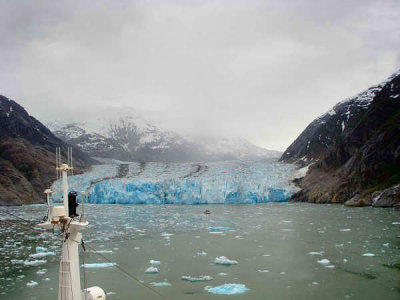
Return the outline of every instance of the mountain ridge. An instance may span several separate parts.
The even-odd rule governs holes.
[[[400,188],[393,189],[400,181],[400,72],[396,72],[382,83],[372,87],[354,97],[338,103],[331,111],[314,120],[286,150],[280,160],[284,162],[295,163],[302,167],[307,166],[309,170],[302,179],[297,179],[301,190],[292,197],[292,201],[303,201],[321,203],[344,203],[352,205],[394,206],[400,204]]]
[[[17,205],[44,202],[43,191],[50,186],[55,179],[56,175],[55,168],[55,147],[61,147],[61,154],[64,161],[66,161],[67,149],[70,146],[55,136],[51,131],[35,118],[29,115],[27,111],[20,105],[16,102],[4,96],[0,95],[0,205]],[[94,162],[96,162],[74,147],[74,164],[77,173]]]
[[[220,137],[200,137],[194,138],[183,136],[170,130],[166,130],[140,119],[128,116],[117,118],[103,122],[101,126],[83,122],[67,123],[62,122],[56,123],[48,123],[48,125],[58,137],[74,145],[92,157],[112,158],[121,160],[146,162],[153,161],[174,162],[207,161],[238,159],[250,159],[272,157],[279,157],[281,152],[264,149],[255,145],[242,138]]]

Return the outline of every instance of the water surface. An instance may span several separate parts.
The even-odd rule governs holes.
[[[393,209],[349,208],[338,205],[316,205],[300,203],[267,203],[252,205],[202,205],[196,206],[174,205],[87,205],[87,217],[91,226],[83,233],[87,244],[146,284],[167,282],[171,285],[161,284],[153,289],[170,299],[216,299],[229,297],[235,299],[400,299],[400,271],[392,266],[400,261],[400,212]],[[2,258],[0,264],[0,299],[56,299],[58,282],[59,234],[37,229],[32,233],[24,226],[33,226],[33,221],[24,223],[4,214],[8,211],[28,220],[40,220],[45,212],[45,206],[0,208],[0,254]],[[163,299],[125,275],[117,267],[87,269],[86,278],[88,286],[99,285],[108,293],[107,299]],[[214,295],[206,291],[204,287],[221,285],[227,283],[245,284],[250,290],[241,295],[229,296]],[[28,257],[36,252],[36,246],[46,247],[49,251],[56,251],[56,256],[45,256],[46,263],[39,266],[25,266],[22,262],[44,259]],[[87,248],[85,263],[103,263],[107,261]],[[238,261],[236,265],[227,266],[214,264],[215,258],[221,256]],[[183,281],[182,276],[198,277],[204,275],[214,277],[211,281],[197,282]],[[146,274],[145,270],[151,266],[150,260],[160,261],[159,274]],[[26,286],[31,280],[38,284],[31,287]],[[202,214],[207,208],[211,211],[210,215]]]

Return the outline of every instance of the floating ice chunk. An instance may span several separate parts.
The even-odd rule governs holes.
[[[89,268],[106,268],[113,267],[117,265],[115,262],[111,262],[113,263],[96,263],[82,264],[82,267]]]
[[[35,281],[32,280],[27,283],[26,284],[27,287],[34,287],[38,285],[39,284]]]
[[[383,247],[389,247],[389,243],[385,243],[381,245],[385,246]]]
[[[400,222],[392,222],[392,225],[400,225]]]
[[[48,249],[44,247],[38,246],[36,248],[36,252],[46,252]]]
[[[47,262],[47,260],[35,260],[33,261],[24,261],[24,265],[27,266],[38,266],[44,264],[48,263]]]
[[[210,232],[217,232],[226,231],[230,229],[229,227],[216,226],[212,226],[208,228]]]
[[[214,262],[215,264],[224,265],[233,265],[238,264],[238,261],[234,260],[231,260],[224,256],[220,256],[220,257],[215,258]]]
[[[12,259],[11,262],[13,264],[24,264],[24,260],[18,260]]]
[[[183,280],[193,282],[205,281],[209,281],[213,280],[213,277],[207,275],[195,276],[185,276],[185,275],[180,278]]]
[[[150,284],[153,286],[158,287],[171,286],[171,283],[167,282],[151,282]]]
[[[327,265],[324,267],[332,269],[333,268],[335,268],[335,266],[333,265]]]
[[[52,252],[40,252],[28,255],[30,256],[28,257],[36,258],[40,258],[48,256],[55,256],[56,254],[57,253],[50,251]]]
[[[315,282],[312,282],[313,285],[318,285],[320,283],[313,281]]]
[[[329,265],[330,263],[331,262],[327,259],[320,259],[322,260],[318,260],[317,262],[323,265]]]
[[[37,271],[36,274],[41,275],[45,274],[47,271],[46,269],[41,269]]]
[[[296,230],[294,229],[281,229],[282,232],[293,232]]]
[[[312,255],[321,255],[325,252],[322,251],[320,252],[310,252],[307,254]]]
[[[161,233],[161,236],[164,237],[169,237],[175,235],[171,233],[162,232],[164,233]]]
[[[44,281],[50,281],[51,279],[47,277],[48,278],[41,279]]]
[[[136,247],[138,246],[134,247],[134,250],[140,250],[140,247]]]
[[[219,273],[216,275],[222,276],[226,276],[229,274],[222,272],[220,273]]]
[[[340,229],[340,232],[349,232],[352,230],[350,229],[346,228],[344,229]]]
[[[147,268],[145,272],[146,273],[150,274],[159,273],[159,269],[157,267],[152,266],[148,268]]]
[[[372,253],[365,253],[361,256],[368,257],[373,257],[376,255]]]
[[[98,253],[109,254],[114,252],[111,250],[97,250],[94,252]]]
[[[154,260],[150,260],[150,262],[149,260],[150,264],[155,265],[159,265],[160,263],[160,261]]]
[[[258,270],[258,272],[263,273],[267,273],[270,271],[266,269],[262,270],[260,270],[262,269]]]
[[[282,220],[282,222],[288,224],[292,223],[292,221],[286,220]]]
[[[265,254],[262,256],[266,257],[270,257],[272,255],[268,254]]]
[[[197,255],[200,256],[205,256],[208,254],[204,251],[200,251],[202,252],[197,252]]]
[[[209,293],[223,295],[236,295],[243,294],[250,290],[250,289],[243,284],[229,283],[218,286],[214,287],[208,287],[207,290]]]

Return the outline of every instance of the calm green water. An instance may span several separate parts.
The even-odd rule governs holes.
[[[92,205],[87,206],[87,217],[91,225],[83,234],[87,244],[98,250],[103,250],[103,255],[148,285],[152,282],[168,282],[172,285],[153,288],[169,299],[313,299],[400,299],[400,270],[386,266],[400,262],[400,212],[393,209],[349,208],[338,205],[320,205],[280,203],[254,205],[214,205],[210,206]],[[45,213],[45,206],[0,208],[0,256],[0,299],[39,299],[44,300],[57,298],[58,275],[59,235],[39,230],[30,232],[11,216],[7,217],[4,213],[8,211],[30,220],[39,220]],[[99,285],[108,293],[108,299],[162,299],[161,297],[124,275],[116,267],[88,270],[87,275],[88,286]],[[220,285],[226,283],[241,283],[250,289],[246,294],[232,296],[213,295],[207,292],[203,287]],[[46,247],[50,251],[57,251],[56,256],[46,256],[47,263],[39,266],[26,266],[13,260],[35,260],[28,255],[36,253],[36,246]],[[211,281],[193,283],[181,280],[182,275],[194,276],[207,275],[214,277]],[[161,261],[159,274],[145,274],[150,259]],[[214,264],[214,258],[222,256],[238,261],[238,265],[224,266]],[[100,263],[105,262],[97,253],[87,252],[85,256],[86,263]],[[37,282],[36,286],[26,287],[31,280]],[[202,214],[205,209],[212,210],[209,216]],[[324,259],[330,260],[326,265],[317,262]],[[213,229],[220,232],[210,232],[210,227],[226,227]],[[369,252],[376,256],[362,256]],[[24,225],[32,226],[34,222],[28,222]],[[313,255],[309,252],[320,252]]]

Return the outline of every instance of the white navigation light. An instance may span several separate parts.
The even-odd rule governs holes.
[[[88,289],[84,290],[83,291],[82,299],[91,300],[105,300],[106,298],[105,292],[99,287],[95,286],[94,287],[86,288]]]

